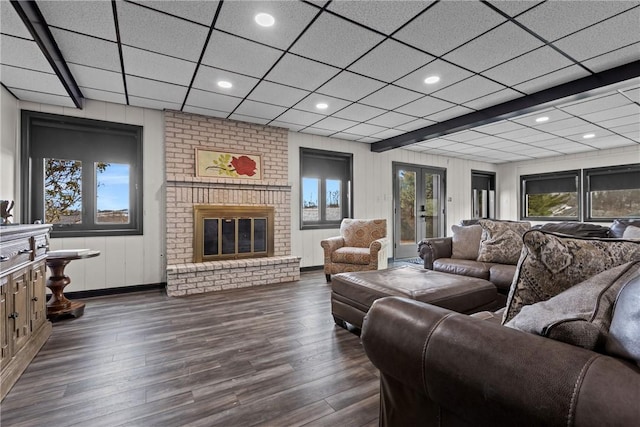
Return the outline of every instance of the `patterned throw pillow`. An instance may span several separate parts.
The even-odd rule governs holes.
[[[628,262],[640,260],[640,241],[612,239],[600,239],[575,237],[536,230],[530,230],[523,237],[524,246],[507,300],[506,308],[503,320],[503,325],[517,315],[523,306],[547,300],[565,290],[599,273]]]
[[[480,220],[479,223],[482,228],[482,234],[477,261],[484,262],[489,262],[515,265],[519,260],[522,248],[522,237],[525,232],[530,229],[530,222],[524,222],[498,221],[488,220]]]
[[[613,308],[620,290],[631,280],[640,274],[640,260],[606,270],[562,292],[548,300],[525,306],[505,326],[521,330],[592,350],[603,350],[607,337],[613,314]]]

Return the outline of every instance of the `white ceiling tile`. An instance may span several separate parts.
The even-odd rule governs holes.
[[[347,66],[357,59],[378,43],[383,40],[383,36],[369,31],[343,19],[327,14],[322,14],[313,24],[296,42],[290,51],[308,58],[314,59],[324,63],[342,68]]]
[[[577,117],[570,117],[562,120],[553,121],[549,120],[549,121],[543,123],[537,124],[534,127],[542,131],[548,132],[552,132],[563,129],[567,128],[581,126],[589,123]]]
[[[539,135],[540,133],[538,130],[526,127],[520,127],[520,129],[502,133],[499,134],[501,138],[509,139],[511,140],[518,141],[522,138],[535,135]]]
[[[425,118],[438,122],[441,122],[447,120],[466,114],[473,112],[473,110],[463,106],[454,106],[454,107],[438,112],[434,114],[426,115]]]
[[[583,63],[586,67],[595,72],[599,72],[635,61],[640,60],[640,43],[636,43],[595,57],[585,61]]]
[[[387,82],[392,82],[426,64],[435,58],[391,39],[387,39],[348,68],[349,70],[377,79]]]
[[[555,86],[590,75],[588,72],[578,65],[574,65],[530,80],[519,84],[513,87],[515,89],[530,94]]]
[[[556,1],[546,2],[523,14],[516,19],[528,28],[540,35],[548,41],[552,41],[594,24],[633,6],[633,2],[621,1],[602,1],[591,0],[587,1]]]
[[[333,134],[337,132],[336,131],[332,130],[313,127],[309,127],[300,131],[300,132],[305,133],[314,134],[312,135],[328,136]]]
[[[620,89],[620,91],[624,96],[628,98],[634,102],[640,103],[640,86],[632,85],[636,87],[629,87],[622,89]],[[635,80],[638,81],[638,79]]]
[[[332,67],[294,55],[286,54],[268,74],[265,78],[271,81],[285,84],[307,90],[314,90],[340,71],[336,68]]]
[[[514,17],[535,6],[543,2],[536,0],[489,0],[489,4],[490,3],[510,16]]]
[[[487,146],[491,145],[493,146],[497,146],[497,144],[501,144],[501,146],[505,146],[505,142],[511,145],[514,145],[514,142],[510,141],[506,141],[500,137],[495,136],[491,135],[483,135],[485,136],[464,141],[467,144],[475,146]],[[452,139],[447,136],[446,139]],[[472,133],[476,133],[475,131]],[[521,144],[516,144],[519,145]]]
[[[479,2],[449,1],[444,1],[436,4],[427,11],[396,33],[393,37],[419,48],[433,55],[441,55],[472,39],[504,21],[504,17]]]
[[[496,135],[497,134],[503,134],[512,132],[517,131],[521,131],[525,129],[523,126],[517,123],[509,121],[500,121],[492,123],[473,128],[479,132]]]
[[[482,138],[486,138],[486,135],[472,130],[466,130],[446,135],[444,138],[454,141],[459,142],[467,142],[476,139]]]
[[[433,125],[435,122],[421,118],[420,118],[410,122],[406,123],[406,124],[395,126],[395,128],[408,132],[418,129]]]
[[[429,94],[471,76],[472,73],[448,62],[437,59],[408,75],[393,83],[396,85],[426,94]],[[434,84],[424,84],[425,77],[436,76],[440,77],[440,81]]]
[[[560,129],[549,131],[553,134],[562,137],[564,137],[578,141],[582,141],[582,135],[593,132],[598,133],[602,131],[602,128],[594,124],[584,122],[586,123],[580,126],[570,127],[564,127]]]
[[[402,114],[394,112],[388,112],[376,117],[371,119],[366,122],[368,123],[385,127],[394,127],[399,128],[399,126],[415,121],[415,117]]]
[[[603,149],[626,146],[632,146],[637,144],[635,142],[621,136],[613,135],[612,136],[601,138],[600,139],[596,138],[589,141],[587,144],[595,148]],[[640,159],[640,156],[637,157]]]
[[[597,149],[587,145],[575,143],[574,144],[568,143],[570,144],[564,144],[560,146],[553,148],[561,153],[568,154],[577,153],[593,151]]]
[[[178,2],[174,1],[142,0],[138,0],[134,2],[148,7],[205,25],[209,26],[212,22],[219,2],[215,0],[197,1],[182,1]]]
[[[270,126],[275,126],[289,129],[290,130],[295,132],[299,131],[305,127],[306,126],[286,122],[278,120],[274,120],[269,123]]]
[[[518,92],[511,89],[507,88],[475,99],[464,103],[464,106],[474,109],[479,110],[483,109],[499,104],[506,102],[519,97],[524,96]]]
[[[485,70],[531,50],[535,49],[543,45],[541,41],[512,23],[507,22],[449,53],[443,58],[477,72]],[[499,50],[495,46],[500,46]]]
[[[245,97],[255,87],[259,80],[254,78],[239,74],[214,68],[201,64],[192,87],[231,96],[240,97]],[[225,81],[234,85],[230,88],[221,88],[217,83],[221,81]]]
[[[332,138],[337,138],[345,140],[356,141],[362,138],[362,135],[353,134],[346,132],[340,132],[332,135],[331,134]]]
[[[385,86],[385,84],[381,82],[362,76],[347,71],[343,71],[319,88],[317,92],[334,96],[353,101],[356,101]]]
[[[235,111],[236,114],[240,114],[254,117],[264,119],[272,120],[276,118],[283,113],[287,108],[279,106],[248,100],[244,100]]]
[[[290,123],[303,126],[309,126],[321,120],[327,116],[294,109],[289,109],[278,118],[279,121]]]
[[[175,103],[166,101],[134,96],[129,95],[129,105],[152,109],[161,110],[167,109],[174,110],[180,110],[181,103]]]
[[[613,93],[608,93],[604,95],[591,98],[583,99],[573,102],[565,104],[559,107],[562,110],[574,115],[578,115],[592,113],[630,104],[630,100],[621,94],[615,92]]]
[[[44,17],[48,25],[58,27],[72,31],[105,39],[116,42],[115,22],[113,18],[112,3],[103,1],[99,2],[89,1],[65,1],[63,6],[57,1],[39,1],[38,6]],[[118,6],[123,4],[121,1]]]
[[[386,86],[378,91],[369,95],[361,100],[361,103],[385,109],[392,110],[400,106],[408,103],[421,97],[422,95],[394,86]],[[397,111],[404,112],[401,108]]]
[[[189,93],[186,104],[190,106],[214,110],[221,112],[230,112],[234,110],[243,99],[220,94],[208,92],[196,89],[192,89]]]
[[[189,113],[197,114],[205,116],[225,118],[229,115],[229,112],[216,110],[186,105],[185,106],[182,111]]]
[[[512,86],[571,65],[571,61],[550,47],[544,46],[485,71],[482,74],[508,86]]]
[[[80,89],[85,98],[88,99],[109,102],[119,104],[126,104],[126,99],[123,92],[119,93],[80,86]]]
[[[3,53],[0,57],[0,63],[23,68],[53,73],[53,69],[45,58],[35,41],[18,38],[2,34],[0,37],[0,51]]]
[[[346,130],[350,133],[357,134],[363,136],[373,135],[388,129],[382,127],[368,124],[362,123],[349,128]]]
[[[554,145],[558,141],[563,139],[551,134],[543,132],[538,132],[538,133],[528,136],[518,138],[518,142],[520,142],[532,145],[545,147],[550,145]]]
[[[218,31],[214,31],[209,42],[205,53],[202,60],[203,64],[225,70],[260,78],[273,66],[281,55],[281,51],[261,45],[257,43],[229,35]]]
[[[74,78],[79,86],[96,89],[97,90],[121,93],[124,93],[123,79],[121,73],[75,64],[67,64]]]
[[[122,50],[124,61],[124,69],[127,74],[150,78],[180,85],[189,85],[195,70],[195,63],[182,60],[125,46],[123,46]]]
[[[578,128],[578,132],[574,132],[569,135],[563,136],[565,139],[584,144],[589,145],[595,140],[613,136],[614,135],[611,131],[601,129],[594,126],[590,126],[592,127],[588,130],[586,132],[595,134],[595,138],[586,139],[582,136],[586,133],[584,132],[580,132]]]
[[[618,117],[622,117],[632,115],[640,115],[640,106],[633,104],[628,104],[620,107],[612,108],[607,110],[583,115],[582,117],[586,120],[597,122],[613,119]]]
[[[636,136],[640,136],[640,117],[636,117],[636,121],[637,122],[621,126],[612,127],[608,128],[613,132],[624,135],[633,134]]]
[[[231,115],[230,114],[229,119],[251,123],[255,123],[265,125],[269,123],[270,121],[271,120],[267,119],[256,117],[240,114],[235,113]]]
[[[348,128],[351,128],[359,123],[352,121],[338,118],[334,117],[328,117],[314,124],[314,127],[330,130],[337,132],[342,131]]]
[[[0,1],[0,27],[3,34],[15,36],[31,40],[33,40],[33,38],[10,2],[6,1]]]
[[[364,2],[360,1],[333,1],[328,7],[329,10],[343,16],[386,34],[390,34],[429,5],[432,2],[404,1],[369,1]]]
[[[2,65],[0,68],[3,83],[7,86],[27,89],[33,91],[65,96],[69,95],[61,83],[56,74],[47,73]]]
[[[634,43],[640,42],[640,31],[638,31],[638,24],[640,21],[640,8],[636,7],[629,11],[602,22],[598,24],[554,42],[554,45],[568,54],[577,60],[584,60],[619,48]],[[630,2],[606,2],[607,4],[612,3],[624,3],[629,6]]]
[[[287,107],[295,104],[302,99],[310,94],[310,92],[266,81],[261,81],[250,94],[248,98],[255,101],[268,103]]]
[[[513,150],[517,147],[525,144],[520,144],[516,142],[504,140],[495,140],[491,142],[481,145],[484,147],[493,150],[503,150],[508,151]],[[476,144],[476,141],[472,141],[473,144]]]
[[[634,132],[622,134],[620,135],[622,136],[638,143],[640,143],[640,133],[634,131]]]
[[[640,123],[640,119],[637,115],[633,114],[633,115],[619,117],[607,120],[596,122],[600,125],[607,128],[614,129],[614,130],[620,127],[632,125],[637,125]]]
[[[571,117],[571,115],[559,109],[555,108],[548,108],[540,110],[534,112],[525,114],[512,118],[511,120],[518,123],[528,126],[535,126],[539,124],[536,120],[539,117],[548,117],[548,121],[544,123],[550,123],[556,121],[565,119]]]
[[[187,87],[141,78],[133,76],[127,75],[127,90],[129,95],[144,98],[163,101],[177,104],[179,109],[185,99],[187,92]]]
[[[369,137],[364,137],[357,140],[358,142],[367,143],[371,144],[372,143],[380,141],[380,139],[379,138]]]
[[[403,134],[405,132],[395,129],[387,129],[387,130],[374,134],[375,137],[384,139],[389,138]]]
[[[9,87],[12,93],[22,101],[28,101],[37,103],[41,103],[59,106],[75,108],[75,105],[69,96],[64,96],[40,92],[38,92],[16,88]]]
[[[216,24],[216,28],[262,43],[282,49],[288,48],[319,11],[315,8],[301,2],[277,1],[224,1],[222,8]],[[261,27],[255,23],[254,18],[257,13],[267,13],[273,16],[275,20],[275,25],[268,28]]]
[[[121,71],[120,58],[117,43],[53,28],[51,30],[55,40],[63,54],[65,61],[72,63],[94,67],[117,72]]]
[[[385,112],[385,110],[361,104],[354,103],[350,105],[338,112],[334,114],[334,116],[355,121],[362,122],[367,121],[377,116],[379,116]]]
[[[329,96],[313,93],[299,102],[294,106],[296,109],[326,115],[330,115],[338,111],[351,104],[351,102]],[[319,109],[315,106],[320,103],[325,103],[329,106],[325,109]]]
[[[441,99],[454,103],[463,103],[500,90],[504,89],[504,86],[478,75],[476,75],[467,79],[433,93],[432,95]]]

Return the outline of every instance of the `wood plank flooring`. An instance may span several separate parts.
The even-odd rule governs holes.
[[[56,322],[51,337],[0,405],[1,426],[234,426],[377,426],[379,406],[379,373],[365,356],[358,336],[334,325],[330,310],[330,285],[326,284],[322,271],[304,272],[298,282],[171,299],[159,290],[87,299],[84,317]]]

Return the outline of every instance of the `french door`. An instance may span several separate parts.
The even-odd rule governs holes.
[[[439,237],[444,235],[445,195],[445,181],[446,169],[430,168],[414,165],[393,163],[394,197],[394,259],[412,258],[417,257],[417,242],[426,237]]]

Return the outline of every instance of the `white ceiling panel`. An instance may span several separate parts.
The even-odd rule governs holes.
[[[407,132],[433,125],[435,122],[421,118],[414,120],[405,124],[394,126],[397,129]]]
[[[59,30],[54,28],[52,32],[56,42],[63,53],[63,57],[67,62],[99,68],[112,71],[121,72],[121,66],[117,43],[78,34],[63,30]]]
[[[227,32],[281,49],[287,49],[320,10],[301,2],[279,1],[225,1],[221,9],[216,28]],[[261,27],[255,23],[254,18],[257,13],[267,13],[273,16],[275,20],[275,25],[269,28]]]
[[[126,99],[123,93],[112,92],[108,91],[85,87],[80,86],[80,89],[85,97],[88,99],[109,102],[119,104],[126,104]]]
[[[2,34],[11,35],[31,40],[33,40],[33,38],[20,18],[11,3],[7,1],[0,1],[0,30]]]
[[[366,121],[378,116],[379,116],[385,112],[385,110],[361,104],[354,103],[350,105],[336,113],[334,115],[341,118],[357,121]]]
[[[635,116],[636,121],[637,122],[621,126],[613,127],[609,128],[613,132],[624,135],[632,134],[636,136],[640,136],[640,117]]]
[[[582,141],[582,135],[590,133],[598,133],[602,132],[602,128],[594,124],[590,123],[586,123],[580,126],[572,127],[564,127],[560,129],[555,130],[548,132],[561,137],[564,137],[578,141]]]
[[[370,0],[365,2],[361,1],[334,1],[328,6],[328,10],[355,21],[373,29],[389,35],[432,3],[431,1],[402,1]]]
[[[454,106],[454,107],[432,114],[426,115],[425,118],[431,120],[438,122],[444,121],[466,114],[473,112],[473,110],[463,106]]]
[[[273,82],[285,84],[307,90],[314,90],[340,71],[336,68],[332,67],[307,59],[294,55],[286,54],[268,74],[265,78]]]
[[[640,116],[640,106],[636,104],[630,104],[622,106],[603,111],[587,114],[582,115],[583,119],[595,122],[599,122],[625,116],[633,115]]]
[[[345,140],[349,140],[356,141],[362,138],[362,135],[353,134],[346,132],[341,132],[330,135],[332,138],[336,138]]]
[[[290,51],[299,55],[342,68],[346,67],[377,44],[383,40],[383,36],[371,32],[341,18],[327,14],[322,14],[314,23],[296,42]],[[349,43],[344,43],[347,39]]]
[[[386,85],[384,83],[346,71],[343,71],[319,88],[318,91],[320,93],[338,97],[353,101],[357,101]]]
[[[629,140],[621,136],[614,135],[598,139],[589,140],[588,145],[589,145],[595,148],[602,149],[612,148],[625,146],[629,146]],[[640,153],[638,157],[636,160],[640,160]]]
[[[395,129],[387,129],[387,130],[374,134],[375,137],[384,138],[389,138],[403,134],[405,132]]]
[[[595,72],[599,72],[634,61],[640,60],[640,43],[634,43],[634,44],[609,52],[600,55],[584,61],[583,64],[591,70]]]
[[[506,102],[519,97],[523,96],[520,92],[507,88],[472,100],[464,103],[464,106],[470,108],[474,109],[479,110],[492,106]]]
[[[611,131],[596,128],[589,131],[591,133],[595,134],[595,138],[584,138],[584,133],[573,134],[564,137],[565,139],[573,141],[579,143],[588,145],[592,145],[592,142],[604,138],[614,136],[614,135]]]
[[[143,0],[139,0],[134,2],[159,11],[160,11],[205,25],[209,26],[212,22],[219,2],[217,0],[197,1],[183,1],[179,2],[173,1]]]
[[[480,72],[532,50],[542,46],[542,42],[528,33],[522,30],[513,23],[507,22],[466,44],[460,47],[444,56],[445,59],[477,72]],[[499,46],[498,50],[495,46]]]
[[[261,124],[265,125],[269,123],[270,121],[271,120],[267,119],[251,116],[240,114],[235,113],[231,115],[228,118],[234,120]]]
[[[433,96],[446,100],[453,103],[462,103],[496,92],[505,88],[504,86],[478,75],[476,75],[441,90],[433,93]]]
[[[198,70],[193,86],[195,88],[201,89],[213,92],[217,92],[226,95],[238,97],[244,97],[255,87],[259,80],[254,78],[239,74],[210,67],[205,65],[201,65]],[[221,81],[225,81],[232,84],[232,88],[223,88],[217,85]]]
[[[472,130],[461,131],[456,133],[450,134],[445,136],[446,139],[458,142],[467,142],[476,139],[482,138],[486,138],[486,135]]]
[[[351,102],[340,99],[314,93],[305,98],[295,105],[295,108],[300,110],[327,115],[331,115],[348,106]],[[329,106],[325,109],[319,109],[315,106],[320,103],[324,103]]]
[[[285,128],[295,132],[299,131],[305,127],[305,126],[301,125],[297,125],[292,123],[285,122],[277,120],[274,120],[269,123],[270,126],[273,126]]]
[[[485,125],[479,126],[474,129],[479,132],[503,136],[503,134],[519,131],[526,130],[523,126],[517,123],[509,121],[500,121]]]
[[[180,110],[181,106],[181,103],[174,103],[141,97],[133,96],[129,96],[129,104],[134,106],[153,109],[160,110],[169,109],[176,110]]]
[[[49,25],[92,36],[116,42],[117,41],[113,16],[113,11],[111,2],[101,1],[71,1],[65,2],[64,7],[60,7],[60,1],[39,1],[38,5],[46,21]],[[121,1],[118,5],[124,4]]]
[[[350,70],[377,79],[387,82],[392,82],[412,72],[435,58],[391,39],[387,39],[348,68]]]
[[[190,106],[214,110],[221,112],[231,112],[239,105],[242,100],[243,99],[220,94],[208,92],[196,89],[192,89],[189,93],[186,104]]]
[[[127,74],[139,76],[172,83],[180,85],[189,85],[195,70],[195,63],[182,60],[125,46],[122,49],[124,61],[124,67]]]
[[[592,113],[630,104],[632,102],[623,95],[616,92],[617,93],[611,93],[601,96],[594,97],[589,99],[580,100],[563,105],[559,107],[562,110],[574,115],[578,115]]]
[[[291,123],[303,126],[309,126],[321,120],[327,116],[294,109],[290,109],[281,115],[277,120],[284,122]]]
[[[21,88],[28,88],[33,91],[59,95],[68,96],[66,91],[55,74],[36,71],[2,65],[0,68],[3,82],[9,86]]]
[[[504,17],[479,2],[445,1],[436,4],[423,14],[396,33],[393,37],[419,48],[433,55],[441,55],[465,43],[505,21]]]
[[[332,130],[313,127],[307,127],[299,132],[322,136],[328,136],[336,133],[336,132]]]
[[[282,53],[276,49],[271,48],[246,40],[241,39],[218,31],[214,31],[208,44],[202,63],[206,65],[259,78],[263,77],[265,73],[269,70],[278,59]]]
[[[511,131],[509,132],[499,133],[500,137],[507,139],[518,141],[521,141],[523,138],[535,135],[539,135],[541,133],[537,130],[532,128],[524,127],[519,128],[521,129]]]
[[[274,105],[289,106],[294,105],[299,101],[311,93],[307,91],[266,81],[261,81],[250,94],[248,98],[255,101],[269,103]]]
[[[640,79],[636,78],[634,82],[629,87],[621,89],[620,90],[621,93],[626,97],[630,99],[635,102],[640,103],[640,86],[638,86],[638,83],[640,83]]]
[[[44,57],[35,41],[23,39],[3,34],[0,38],[0,51],[3,53],[0,57],[0,63],[12,66],[53,73],[53,71],[47,60]]]
[[[59,106],[75,108],[75,105],[69,96],[62,96],[58,95],[15,88],[9,87],[12,93],[22,100],[31,102],[47,104]]]
[[[616,132],[618,132],[617,128],[631,125],[635,125],[637,126],[640,122],[640,117],[635,114],[631,114],[633,115],[619,117],[607,120],[595,122],[601,126],[612,129]],[[625,132],[624,130],[619,132]]]
[[[543,2],[539,0],[488,0],[492,5],[509,15],[513,17],[517,15],[521,14],[526,11]]]
[[[417,117],[429,115],[455,106],[455,104],[428,96],[425,96],[421,98],[396,109],[396,111],[405,114],[412,115]]]
[[[229,115],[229,112],[221,111],[199,107],[191,106],[186,104],[182,111],[189,113],[199,114],[205,116],[225,118]]]
[[[473,73],[442,60],[437,59],[412,73],[398,80],[394,84],[405,88],[420,92],[425,94],[429,94],[473,75]],[[437,76],[441,78],[436,84],[425,84],[424,79],[431,76]]]
[[[364,137],[357,140],[358,142],[369,143],[369,144],[380,140],[380,138],[370,137]]]
[[[363,136],[370,135],[374,135],[380,132],[387,130],[386,128],[369,124],[362,123],[349,128],[348,131],[350,133],[357,134]]]
[[[179,110],[187,94],[187,87],[141,78],[133,76],[127,75],[126,80],[129,95],[155,100],[164,100],[174,104],[170,107],[165,107],[167,108]],[[177,108],[174,107],[177,103]]]
[[[368,123],[385,127],[398,127],[402,125],[407,124],[414,121],[415,117],[394,112],[388,112],[371,119],[366,122]],[[427,126],[425,125],[419,127]]]
[[[416,99],[422,97],[422,95],[409,91],[405,89],[393,86],[387,86],[364,98],[360,101],[361,103],[389,110],[395,109]],[[403,112],[400,108],[398,111]]]
[[[351,128],[359,123],[352,121],[338,118],[334,117],[328,117],[314,124],[314,127],[329,130],[336,132],[342,131],[346,129]]]
[[[119,26],[122,44],[147,50],[191,61],[198,61],[203,49],[208,32],[208,27],[196,24],[133,4],[122,2],[117,4]]]
[[[513,87],[515,89],[530,94],[577,79],[588,76],[590,74],[581,67],[577,65],[572,65],[572,66],[535,78],[519,84]]]
[[[75,64],[68,64],[69,68],[79,86],[96,89],[103,91],[115,92],[124,94],[124,88],[122,74],[120,73],[101,69]]]
[[[544,123],[536,124],[535,128],[542,131],[547,132],[553,132],[558,130],[580,126],[588,124],[586,121],[576,117],[571,117],[561,120],[553,121],[549,121]]]
[[[633,6],[635,2],[623,1],[595,0],[587,1],[548,1],[517,17],[517,20],[530,29],[539,34],[548,41],[553,41],[608,18]]]

